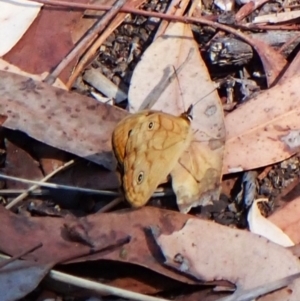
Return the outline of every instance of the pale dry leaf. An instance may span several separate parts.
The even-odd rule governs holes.
[[[78,94],[65,91],[31,79],[16,74],[0,71],[0,115],[7,115],[7,120],[3,124],[3,126],[11,129],[23,131],[33,138],[60,149],[77,155],[104,166],[110,169],[114,169],[116,164],[111,149],[111,135],[116,123],[126,115],[126,112],[114,107],[100,103],[93,99]]]
[[[223,168],[224,174],[257,168],[263,166],[270,165],[283,160],[291,156],[299,151],[300,141],[300,117],[299,77],[295,76],[272,88],[261,93],[261,94],[242,105],[226,116],[225,121],[227,131],[225,153]]]
[[[9,63],[2,59],[0,59],[0,70],[3,71],[18,74],[24,76],[29,77],[35,80],[39,81],[43,81],[49,74],[48,72],[45,72],[41,74],[32,74],[22,70],[18,67]],[[58,78],[57,78],[53,84],[52,86],[57,87],[62,89],[67,90],[67,88],[63,82]]]
[[[290,64],[285,72],[278,82],[278,84],[281,84],[286,80],[295,76],[299,75],[299,73],[300,67],[299,69],[300,61],[300,53],[299,51],[293,60]],[[299,37],[300,39],[300,34]]]
[[[30,26],[37,16],[43,4],[31,1],[22,0],[18,0],[10,1],[5,0],[0,2],[0,20],[1,24],[0,31],[0,57],[7,53],[20,39]]]
[[[258,207],[258,203],[269,201],[266,199],[256,199],[253,203],[248,213],[247,220],[248,220],[249,228],[251,232],[264,237],[268,239],[273,242],[285,247],[293,246],[294,244],[287,234],[285,234],[282,230],[269,220],[262,215]]]
[[[198,219],[189,219],[185,225],[180,231],[176,231],[171,234],[160,234],[156,240],[162,251],[165,258],[165,263],[171,267],[193,276],[200,280],[205,281],[226,280],[236,284],[237,288],[241,290],[245,290],[257,287],[268,283],[300,272],[300,263],[297,257],[284,248],[252,233],[223,226],[210,221],[206,221]],[[290,293],[291,299],[296,300],[295,296],[300,296],[300,286]]]
[[[218,95],[211,80],[207,69],[199,53],[197,44],[194,40],[189,24],[171,23],[164,34],[151,44],[134,71],[129,92],[130,111],[136,112],[143,108],[149,108],[166,112],[178,116],[182,113],[192,104],[196,104],[193,111],[192,129],[194,137],[190,147],[182,156],[172,173],[172,185],[177,197],[177,201],[180,211],[187,212],[191,207],[206,203],[211,199],[218,199],[219,193],[219,188],[224,147],[225,131],[223,119],[223,112]],[[173,71],[173,67],[181,69],[174,80],[168,85],[165,85]]]
[[[294,285],[294,281],[298,279],[300,277],[300,273],[296,273],[296,274],[282,278],[283,279],[276,280],[256,287],[248,290],[236,290],[232,295],[224,297],[220,299],[216,300],[217,301],[248,301],[257,300],[255,299],[263,295],[263,300],[265,300],[265,295],[266,295],[273,292],[286,287],[289,285]],[[276,297],[278,301],[279,300],[283,301],[284,299],[276,293]]]
[[[300,299],[300,280],[299,278],[295,280],[292,283],[285,287],[281,289],[268,294],[261,297],[256,300],[259,301],[299,301]]]
[[[300,230],[299,232],[300,224],[300,197],[296,197],[293,201],[289,202],[282,208],[277,211],[270,216],[269,215],[268,220],[275,224],[277,226],[292,239],[295,244],[296,244],[300,243]]]

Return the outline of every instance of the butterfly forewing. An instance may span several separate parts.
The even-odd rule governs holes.
[[[129,134],[132,129],[135,125],[140,123],[145,118],[144,113],[145,112],[141,112],[139,113],[133,114],[126,117],[119,122],[113,132],[112,137],[112,145],[113,151],[117,160],[120,165],[123,165],[124,158],[125,154],[125,150]]]
[[[181,155],[190,143],[192,134],[190,125],[190,121],[182,116],[178,117],[161,112],[149,111],[145,111],[142,119],[140,113],[132,115],[132,119],[127,119],[127,124],[130,128],[130,132],[128,136],[123,158],[124,167],[123,186],[126,199],[132,206],[137,207],[145,205],[157,187],[168,175],[171,171]]]

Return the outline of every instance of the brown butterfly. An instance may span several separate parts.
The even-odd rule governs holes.
[[[171,172],[182,154],[189,146],[192,138],[191,121],[191,115],[192,105],[188,111],[178,116],[158,111],[148,110],[143,111],[130,115],[119,122],[114,131],[112,137],[112,144],[114,153],[121,168],[122,178],[122,184],[126,200],[134,207],[139,207],[146,204],[158,186]]]

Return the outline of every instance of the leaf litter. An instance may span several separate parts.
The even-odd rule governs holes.
[[[166,30],[147,50],[134,71],[129,92],[129,105],[132,111],[148,108],[159,110],[176,115],[183,113],[190,105],[194,105],[192,127],[194,137],[189,149],[183,155],[171,173],[173,189],[177,197],[177,203],[180,211],[185,212],[200,204],[206,204],[219,198],[219,189],[225,138],[225,131],[222,113],[222,108],[213,84],[210,79],[205,66],[200,56],[196,54],[197,46],[193,39],[192,33],[189,25],[178,23],[171,23]],[[154,85],[155,81],[148,77],[141,81],[142,74],[149,73],[153,79],[160,78],[163,82],[166,71],[171,66],[181,69],[178,73],[178,80],[173,80],[162,92],[158,99],[156,93],[159,89]],[[199,82],[205,83],[205,87],[200,87]],[[166,63],[162,65],[158,63],[162,61]],[[150,103],[145,103],[148,98]],[[156,102],[151,105],[152,100]],[[200,95],[204,95],[202,100]],[[155,68],[152,66],[160,66]]]
[[[272,164],[288,158],[297,153],[299,146],[299,138],[298,138],[300,126],[299,120],[298,87],[297,89],[298,77],[294,76],[281,84],[263,92],[259,95],[226,116],[225,120],[227,132],[226,147],[226,151],[223,168],[225,173],[242,171]],[[288,98],[285,94],[288,93]],[[239,126],[234,126],[239,123]]]
[[[294,243],[289,236],[273,223],[268,219],[263,216],[260,211],[258,205],[261,202],[267,202],[267,199],[258,199],[253,202],[247,216],[248,221],[249,225],[249,229],[251,232],[269,239],[269,240],[285,247],[289,247],[294,245]]]
[[[2,92],[0,96],[1,101],[0,106],[0,111],[8,116],[4,126],[11,129],[24,131],[30,136],[45,143],[63,150],[73,153],[90,160],[98,163],[112,170],[115,165],[115,161],[111,153],[110,136],[116,122],[126,115],[118,108],[99,103],[87,97],[72,93],[40,83],[25,77],[1,71],[1,78],[0,89]],[[93,128],[97,136],[92,136]]]
[[[164,234],[162,230],[160,235],[153,234],[164,255],[166,264],[183,272],[193,276],[200,280],[209,281],[221,279],[229,281],[236,284],[238,290],[244,290],[276,280],[298,273],[300,268],[298,257],[292,256],[291,252],[263,238],[244,231],[229,228],[209,222],[196,219],[189,219],[182,229],[171,234]],[[299,292],[297,288],[293,287],[290,297],[295,299]],[[246,258],[251,258],[251,261],[247,261]],[[273,295],[274,300],[278,299]],[[201,233],[197,230],[201,228]],[[230,244],[226,243],[230,240]]]
[[[20,300],[24,295],[29,293],[35,289],[43,278],[47,275],[52,266],[51,264],[43,264],[27,261],[21,260],[17,260],[5,266],[0,269],[0,287],[2,294],[2,300]]]
[[[41,8],[42,4],[38,3],[33,3],[32,2],[30,6],[26,1],[15,1],[14,3],[5,1],[0,2],[0,19],[2,23],[0,34],[0,38],[2,42],[0,50],[0,56],[2,56],[8,52],[12,48],[28,29],[37,16]],[[8,35],[7,32],[11,32],[13,34]]]
[[[298,56],[294,59],[285,74],[286,59],[279,51],[229,26],[199,18],[201,35],[209,37],[203,44],[192,33],[190,25],[174,22],[148,47],[146,43],[158,23],[153,14],[150,24],[144,18],[137,29],[132,30],[129,16],[121,31],[115,30],[119,38],[104,42],[112,31],[108,28],[78,67],[83,68],[100,46],[100,53],[89,68],[100,71],[117,85],[130,83],[129,104],[137,111],[145,101],[154,101],[154,109],[167,111],[177,115],[187,109],[188,105],[202,99],[194,110],[195,137],[218,137],[221,142],[220,152],[214,156],[196,143],[197,153],[213,164],[217,172],[212,181],[201,181],[193,174],[197,189],[205,189],[211,185],[217,192],[212,199],[218,200],[206,207],[211,219],[223,215],[223,221],[231,216],[241,225],[246,208],[242,208],[241,200],[249,207],[249,202],[234,191],[243,174],[231,174],[261,167],[272,164],[273,168],[267,168],[257,181],[251,181],[254,195],[261,196],[268,190],[269,200],[275,200],[271,188],[260,184],[273,174],[275,188],[286,189],[285,181],[296,174],[299,166],[293,162],[275,178],[276,162],[289,158],[298,152],[298,130],[297,76]],[[264,294],[259,300],[298,300],[299,280],[294,280],[299,272],[299,260],[290,251],[244,230],[238,230],[202,220],[203,213],[192,216],[152,207],[130,210],[93,214],[109,200],[103,198],[96,200],[86,196],[79,203],[72,194],[63,206],[61,218],[52,217],[50,207],[68,198],[60,190],[54,199],[54,192],[50,191],[51,204],[42,196],[34,202],[45,205],[43,210],[29,211],[33,207],[32,196],[27,197],[30,204],[13,209],[19,214],[11,213],[1,207],[0,213],[3,226],[0,232],[0,251],[10,255],[19,254],[34,244],[43,242],[43,247],[25,256],[23,261],[15,262],[32,275],[32,281],[22,296],[34,289],[53,265],[63,264],[79,266],[107,261],[117,264],[116,273],[120,270],[121,263],[133,268],[138,266],[146,271],[153,271],[153,279],[159,276],[174,281],[183,288],[198,288],[196,292],[185,294],[184,300],[202,300],[200,286],[206,282],[221,286],[220,278],[237,285],[237,292],[223,299],[245,298],[250,289],[252,299]],[[105,188],[117,188],[114,159],[111,153],[110,139],[114,127],[127,113],[113,106],[98,103],[88,97],[58,89],[23,76],[1,72],[0,114],[5,127],[22,131],[27,135],[62,151],[52,153],[48,162],[45,149],[35,153],[31,145],[38,145],[30,138],[21,138],[29,148],[28,154],[12,142],[7,142],[3,148],[6,152],[4,173],[16,175],[30,179],[38,179],[58,168],[55,164],[62,166],[76,155],[110,169],[111,179],[103,168],[89,169],[90,163],[83,160],[80,168],[74,167],[61,173],[59,182],[68,181],[76,186],[95,185],[98,181]],[[210,78],[219,79],[225,76],[212,75],[212,68],[207,69],[198,52],[199,44],[202,51],[213,36],[203,29],[205,24],[235,35],[250,44],[258,52],[266,78],[264,88],[272,86],[226,115],[225,121],[227,137],[226,142],[220,99]],[[70,42],[70,32],[82,12],[74,9],[66,19],[66,9],[58,10],[51,6],[53,16],[45,5],[41,11],[40,17],[44,25],[38,28],[35,20],[23,38],[3,59],[3,68],[15,72],[41,74],[55,67],[73,47],[74,41]],[[61,36],[59,47],[46,57],[38,55],[24,56],[24,50],[34,53],[30,47],[34,29],[44,35],[52,17],[63,16],[54,31]],[[173,187],[178,199],[183,199],[180,188],[184,187],[183,196],[190,192],[191,187],[185,171],[191,169],[190,154],[187,159],[181,158],[177,175],[173,172]],[[297,210],[286,211],[288,205],[276,212],[279,227],[296,242]],[[163,280],[159,287],[144,280],[139,284],[127,278],[124,287],[145,291],[151,294],[170,289]],[[159,229],[163,235],[156,234],[159,245],[173,267],[181,269],[180,273],[163,265],[163,257],[149,230]],[[222,173],[227,173],[231,188],[219,200],[219,184]],[[185,213],[200,200],[203,205],[203,194],[196,191],[197,202],[190,195],[188,205],[178,202],[180,210]],[[93,89],[79,77],[73,87],[85,94],[93,95]],[[228,78],[221,86],[222,103],[231,98]],[[74,80],[68,74],[76,62],[73,62],[62,71],[61,79],[69,84]],[[205,107],[212,105],[216,107],[218,118],[205,119]],[[157,85],[171,78],[175,67],[178,76],[160,92]],[[195,20],[196,16],[181,17],[187,1],[175,15],[176,20]],[[114,29],[127,15],[120,12],[112,23]],[[125,34],[136,34],[139,39],[137,48]],[[245,62],[238,83],[246,77],[249,65]],[[244,26],[268,30],[268,25],[256,25],[249,23]],[[72,276],[63,278],[51,271],[61,281],[71,283]],[[82,34],[91,23],[82,18]],[[31,269],[32,259],[36,259],[38,273]],[[3,281],[10,280],[11,275],[5,271]],[[152,13],[152,4],[146,3],[144,7]],[[167,240],[175,238],[176,243],[164,245]],[[145,51],[139,64],[135,65],[141,52]],[[128,71],[134,68],[132,79],[128,79]],[[235,71],[227,71],[227,75],[238,77]],[[47,42],[53,43],[52,36],[45,35]],[[239,15],[238,24],[243,28],[243,20]],[[117,290],[108,290],[111,295],[118,295]],[[186,277],[186,271],[199,279]],[[202,159],[200,170],[207,170]],[[222,164],[224,143],[226,147],[224,162]],[[164,199],[159,199],[156,205],[162,206]],[[84,278],[76,284],[83,288]],[[132,6],[137,7],[143,2],[136,1]],[[210,291],[210,296],[216,300],[217,295]],[[215,133],[212,124],[219,124]],[[239,84],[235,84],[234,89],[238,93]],[[84,203],[86,207],[82,210],[78,206]],[[70,21],[70,27],[61,24]],[[173,202],[167,199],[167,208]],[[3,137],[13,135],[7,131]],[[9,298],[16,299],[12,291]],[[123,202],[118,208],[127,207]],[[193,55],[188,59],[191,48]],[[49,216],[34,217],[40,214]],[[40,45],[37,50],[42,53]]]

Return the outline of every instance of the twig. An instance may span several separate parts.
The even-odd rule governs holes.
[[[94,194],[106,195],[111,196],[117,196],[120,194],[119,193],[111,191],[102,190],[98,190],[86,188],[84,188],[72,186],[60,184],[51,183],[39,182],[41,181],[27,180],[27,179],[10,176],[5,175],[0,173],[0,178],[2,178],[19,182],[25,183],[38,185],[38,186],[51,188],[58,189],[62,189],[76,191],[89,193]]]
[[[116,198],[112,201],[104,206],[99,210],[98,209],[97,213],[103,213],[107,212],[113,208],[115,207],[122,202],[123,202],[124,198],[122,197],[118,197]]]
[[[253,24],[249,24],[247,25],[237,25],[237,28],[250,31],[255,31],[260,30],[258,31],[265,30],[298,30],[300,29],[300,25],[296,24],[288,25],[267,25]]]
[[[181,22],[188,23],[199,23],[203,24],[225,31],[234,35],[247,43],[253,47],[257,51],[259,55],[263,55],[262,51],[266,51],[261,49],[262,45],[268,45],[264,43],[266,42],[258,41],[248,36],[240,31],[223,24],[218,23],[207,19],[203,17],[195,17],[167,15],[162,13],[150,12],[137,9],[129,8],[125,6],[119,10],[140,15],[149,16],[160,18],[168,20]],[[38,0],[37,2],[54,5],[56,4],[62,6],[77,8],[83,8],[82,4],[60,1]],[[107,8],[106,6],[96,5],[85,5],[84,8],[89,9],[106,10]],[[270,58],[265,57],[265,59],[263,63],[265,68],[269,68],[272,62]],[[272,74],[267,74],[268,81],[272,82],[276,75],[273,71]],[[275,50],[272,54],[276,54]]]
[[[7,265],[8,264],[26,255],[43,246],[42,242],[41,244],[40,242],[39,244],[27,250],[22,252],[21,254],[17,255],[14,256],[6,259],[2,261],[0,261],[0,269]]]
[[[104,190],[100,190],[85,188],[78,187],[60,184],[30,180],[29,180],[22,178],[5,175],[0,173],[0,178],[6,179],[29,184],[34,184],[43,187],[58,189],[70,190],[75,191],[101,195],[113,196],[115,197],[120,195],[120,193],[112,191]],[[156,192],[153,195],[153,197],[161,197],[171,195],[171,190],[166,190],[168,191]],[[0,189],[0,193],[1,195],[1,191]]]
[[[170,301],[170,300],[148,296],[143,294],[132,292],[127,290],[114,287],[97,282],[77,277],[64,273],[53,270],[49,271],[49,277],[54,280],[69,284],[74,285],[81,288],[92,290],[101,294],[102,295],[112,295],[131,300],[135,300],[140,301],[140,300],[147,301]]]
[[[40,187],[40,185],[33,185],[33,186],[27,189],[27,191],[23,192],[23,193],[13,200],[5,207],[6,209],[10,209],[14,206],[19,202],[26,198],[32,191]],[[58,168],[49,174],[41,180],[41,182],[45,182],[53,176],[62,170],[68,167],[75,162],[73,161],[75,160],[71,160]]]
[[[65,273],[59,272],[55,270],[50,270],[48,277],[51,279],[72,285],[89,290],[94,291],[102,295],[112,295],[131,300],[135,300],[140,301],[140,300],[147,301],[171,301],[168,299],[159,298],[146,295],[139,293],[132,292],[127,290],[118,288],[100,283],[95,281],[88,280],[78,277],[73,276]],[[0,254],[0,258],[9,259],[9,257],[5,255]]]
[[[71,51],[60,63],[54,70],[54,71],[47,76],[44,81],[49,84],[53,84],[59,75],[64,69],[75,57],[89,46],[94,40],[97,36],[105,27],[112,18],[119,12],[121,7],[126,3],[126,0],[117,0],[107,13],[98,21],[95,24],[89,31],[86,35]]]
[[[12,196],[19,195],[28,191],[25,189],[1,189],[0,192],[0,196]],[[30,195],[40,196],[49,195],[49,190],[41,189],[37,189],[31,192],[30,191]]]
[[[300,38],[300,34],[296,35],[288,41],[283,45],[281,47],[278,51],[280,53],[281,53],[287,48],[294,43],[295,43],[296,40]]]
[[[271,48],[263,41],[259,41],[255,39],[250,37],[238,30],[230,27],[226,25],[211,21],[203,17],[175,16],[167,14],[150,12],[145,11],[137,9],[129,8],[125,7],[119,11],[124,11],[140,15],[149,16],[174,21],[188,23],[204,24],[220,30],[225,31],[234,35],[247,43],[252,47],[253,47],[258,54],[262,59],[263,66],[266,71],[266,77],[268,86],[270,86],[278,76],[280,72],[285,67],[287,63],[283,56]],[[75,2],[69,3],[62,1],[54,1],[38,0],[38,2],[45,3],[53,5],[58,4],[61,6],[65,6],[69,7],[82,8],[82,4],[74,3]],[[92,5],[86,5],[85,8],[91,9],[95,9],[96,6]],[[99,5],[96,9],[104,10],[104,6]],[[266,50],[267,48],[270,55],[266,57]],[[276,66],[274,66],[274,60],[278,61],[277,62]]]
[[[214,27],[218,27],[219,25],[223,25],[216,22],[210,21],[209,18],[201,17],[196,18],[183,16],[178,16],[170,14],[148,11],[132,8],[134,7],[124,5],[119,11],[122,12],[134,14],[143,16],[150,17],[158,18],[170,21],[176,21],[186,23],[200,23],[208,25]],[[75,9],[79,9],[86,10],[84,9],[105,11],[110,10],[111,6],[107,5],[84,4],[80,3],[72,2],[61,1],[45,0],[27,0],[29,1],[33,1],[53,6],[69,7]]]
[[[149,17],[153,17],[167,20],[172,21],[176,21],[186,23],[200,23],[232,33],[239,37],[245,36],[238,31],[228,26],[209,20],[209,17],[196,17],[177,16],[169,14],[147,11],[133,8],[125,5],[120,10],[120,12],[130,13],[143,16]],[[33,1],[53,6],[57,6],[75,8],[85,10],[85,9],[105,11],[109,10],[112,6],[107,5],[83,4],[81,3],[61,1],[47,0],[27,0],[29,1]],[[263,25],[249,24],[248,26],[244,25],[237,25],[237,28],[248,30],[258,30],[262,29],[277,30],[286,30],[299,29],[300,25]]]
[[[171,15],[183,15],[184,12],[188,4],[187,1],[184,1],[172,0],[166,12],[164,13]],[[153,40],[155,40],[164,33],[167,27],[170,22],[167,20],[162,20],[156,32]]]

